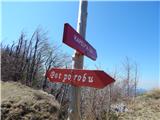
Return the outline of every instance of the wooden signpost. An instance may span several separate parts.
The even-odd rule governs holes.
[[[80,67],[77,67],[78,65],[81,61],[78,63],[79,58],[78,60],[75,60],[76,64],[74,64],[74,68],[77,68],[75,69],[65,69],[53,68],[46,72],[48,78],[50,82],[59,82],[69,84],[73,85],[72,86],[71,92],[73,92],[72,95],[73,93],[71,104],[71,112],[69,112],[69,120],[80,120],[79,110],[79,102],[75,102],[80,100],[76,97],[76,93],[80,93],[76,91],[81,87],[84,86],[98,88],[103,88],[108,85],[114,82],[115,80],[110,76],[108,74],[101,70],[87,70],[77,69]],[[78,55],[76,52],[75,57],[76,58],[80,57],[84,55],[85,55],[94,60],[96,60],[97,56],[96,50],[86,41],[84,40],[82,36],[78,33],[67,23],[64,26],[63,42],[78,51]]]
[[[80,114],[80,87],[85,86],[97,88],[103,88],[109,84],[114,82],[115,80],[106,73],[104,71],[98,70],[82,70],[83,68],[83,55],[84,55],[92,59],[92,60],[96,60],[97,58],[97,53],[95,49],[85,40],[86,27],[87,15],[87,11],[88,1],[86,0],[80,0],[79,9],[78,22],[77,27],[77,31],[75,30],[67,23],[64,24],[63,43],[64,43],[72,48],[76,50],[73,57],[73,69],[63,69],[53,68],[49,70],[46,74],[50,82],[60,82],[68,84],[71,84],[70,94],[71,102],[70,100],[69,111],[69,115],[68,120],[79,120],[81,119]]]

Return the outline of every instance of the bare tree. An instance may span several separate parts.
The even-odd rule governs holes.
[[[43,87],[45,86],[45,82],[47,80],[46,76],[41,75],[52,67],[62,67],[67,66],[65,65],[69,63],[69,58],[67,54],[62,53],[59,49],[58,47],[55,51],[55,49],[52,49],[52,47],[48,42],[47,33],[42,31],[41,29],[37,29],[33,34],[31,38],[32,39],[26,39],[26,35],[23,33],[21,34],[19,39],[17,43],[13,43],[10,47],[9,45],[3,47],[1,43],[2,64],[2,80],[7,81],[9,80],[20,81],[25,84],[31,86],[37,86],[41,87],[41,81],[44,81],[44,83]],[[55,47],[56,48],[56,44]]]
[[[138,96],[137,95],[137,89],[138,77],[138,66],[136,62],[135,61],[135,65],[134,66],[135,68],[134,73],[135,71],[134,80],[134,97]]]
[[[129,99],[130,93],[130,86],[131,72],[132,66],[131,65],[128,57],[126,57],[125,62],[123,64],[125,71],[126,75],[126,79],[125,79],[127,86],[127,96]]]

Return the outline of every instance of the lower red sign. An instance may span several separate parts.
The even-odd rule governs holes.
[[[109,84],[115,81],[115,80],[103,71],[97,70],[86,70],[70,69],[57,69],[53,68],[51,69],[46,73],[48,78],[51,82],[59,82],[66,83],[76,86],[80,87],[81,86],[85,86],[97,88],[103,88]]]

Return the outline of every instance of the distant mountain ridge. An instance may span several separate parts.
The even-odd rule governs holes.
[[[143,88],[138,88],[137,91],[137,95],[143,94],[147,92],[149,90],[147,90]]]

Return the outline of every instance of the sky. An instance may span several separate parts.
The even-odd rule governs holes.
[[[160,87],[159,64],[160,55],[159,52],[159,30],[160,2],[139,2],[135,1],[131,2],[127,1],[123,2],[111,2],[105,1],[101,2],[89,1],[88,4],[87,28],[86,31],[86,40],[96,49],[98,57],[96,61],[94,61],[86,57],[85,57],[84,61],[86,69],[96,69],[96,66],[108,73],[112,74],[116,70],[118,74],[123,74],[124,69],[122,65],[125,60],[126,55],[132,63],[136,62],[138,64],[139,76],[138,88],[151,89],[156,87]],[[69,23],[75,30],[77,25],[78,11],[79,3],[78,1],[70,2],[72,1],[64,2],[66,1],[56,2],[52,1],[48,2],[29,2],[2,2],[1,7],[1,26],[2,30],[1,35],[1,41],[5,44],[10,44],[18,39],[22,31],[26,33],[28,37],[39,27],[48,32],[49,41],[51,45],[55,44],[62,47],[59,48],[66,52],[70,55],[72,55],[74,50],[66,45],[62,43],[63,31],[64,23]]]

